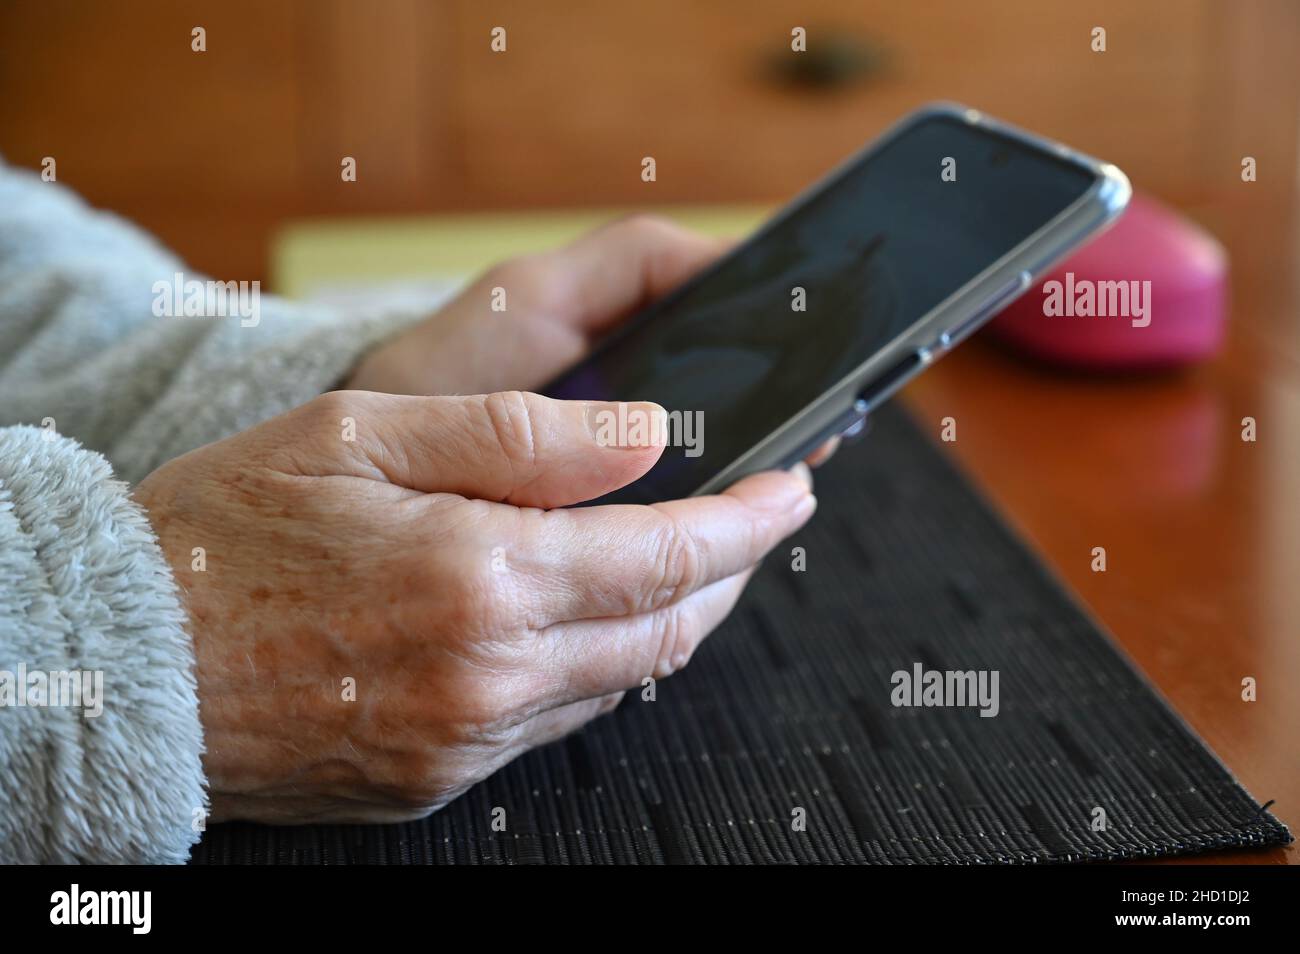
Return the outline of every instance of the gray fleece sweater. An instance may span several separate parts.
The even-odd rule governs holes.
[[[262,295],[256,324],[238,317],[159,317],[157,282],[204,281],[149,237],[115,216],[90,210],[68,189],[0,162],[0,862],[183,863],[202,830],[206,801],[193,651],[179,592],[144,513],[128,496],[128,486],[171,458],[288,410],[341,381],[363,351],[419,316],[410,314],[339,314]]]

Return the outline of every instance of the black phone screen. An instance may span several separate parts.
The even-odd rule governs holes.
[[[656,402],[670,411],[669,444],[659,462],[644,478],[598,502],[650,502],[687,497],[1085,193],[1096,179],[1085,167],[954,117],[939,115],[913,124],[852,165],[783,218],[676,291],[640,312],[544,391],[555,398]]]

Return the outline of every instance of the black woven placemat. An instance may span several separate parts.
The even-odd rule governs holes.
[[[686,671],[657,685],[653,703],[632,691],[618,710],[575,736],[524,756],[428,820],[404,825],[271,827],[238,824],[212,826],[194,852],[193,861],[211,863],[524,863],[1035,862],[1146,857],[1286,843],[1289,831],[1259,807],[1194,734],[1174,715],[899,408],[890,405],[875,416],[873,433],[818,474],[819,512],[810,526],[768,560],[730,620],[703,645]],[[891,675],[919,664],[926,670],[998,671],[999,712],[989,719],[971,707],[894,707]],[[790,550],[804,547],[807,570],[794,572]],[[504,809],[505,832],[492,830],[495,808]]]

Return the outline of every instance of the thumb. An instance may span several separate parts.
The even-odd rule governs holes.
[[[635,215],[612,223],[580,237],[569,245],[544,255],[550,266],[546,273],[564,278],[547,298],[551,310],[566,323],[587,333],[602,331],[639,307],[672,291],[719,257],[733,242],[710,238],[683,228],[666,219],[648,215]]]
[[[666,433],[666,411],[656,404],[555,400],[531,393],[515,391],[463,397],[419,397],[391,396],[393,410],[380,416],[374,432],[364,437],[359,431],[356,446],[389,482],[423,492],[447,492],[473,498],[548,509],[587,501],[624,486],[645,474],[661,457]]]

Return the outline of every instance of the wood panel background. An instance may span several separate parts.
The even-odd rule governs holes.
[[[1256,155],[1262,170],[1253,200],[1290,203],[1295,188],[1300,42],[1300,6],[1283,0],[1181,0],[1055,4],[1032,0],[788,4],[766,0],[541,3],[464,0],[132,0],[9,0],[0,6],[0,153],[29,167],[55,156],[61,180],[156,231],[197,266],[230,278],[264,277],[268,235],[286,217],[523,207],[772,200],[788,197],[906,110],[930,99],[959,99],[1116,161],[1141,188],[1180,204],[1203,202],[1236,186],[1241,155]],[[802,73],[858,58],[866,65],[839,83],[800,82]],[[650,187],[638,178],[643,155],[656,157],[659,180]],[[791,27],[807,28],[809,53],[789,52]],[[341,157],[357,158],[358,182],[340,181]],[[488,47],[493,26],[507,28],[506,53]],[[1108,30],[1106,53],[1089,48],[1094,25]],[[207,52],[191,51],[192,27],[207,29]]]

